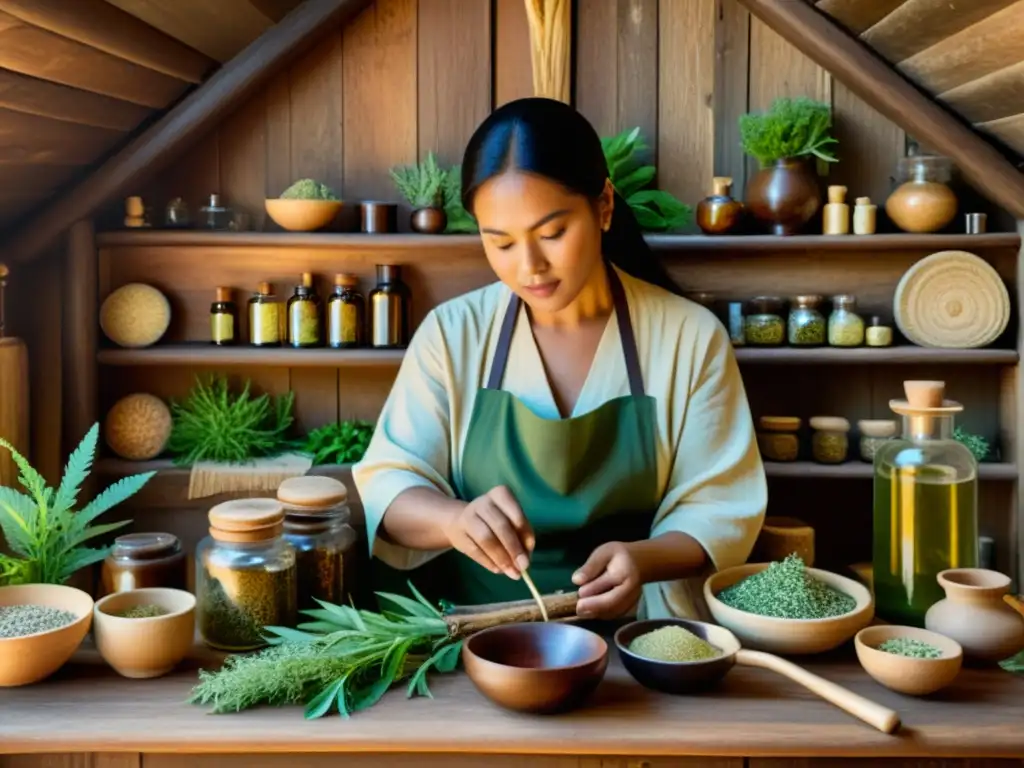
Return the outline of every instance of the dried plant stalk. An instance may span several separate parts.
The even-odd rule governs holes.
[[[571,0],[525,0],[530,30],[532,71],[535,95],[555,99],[566,103],[570,103]]]

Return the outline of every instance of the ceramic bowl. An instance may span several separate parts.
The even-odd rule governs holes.
[[[265,208],[271,219],[285,230],[292,231],[307,232],[319,230],[329,224],[342,208],[342,201],[286,199],[265,199]]]
[[[901,693],[920,696],[935,692],[951,684],[961,669],[963,657],[962,648],[957,642],[937,633],[914,627],[891,625],[879,625],[865,628],[855,636],[855,646],[858,659],[865,671],[881,685]],[[895,637],[906,637],[926,642],[940,649],[944,655],[935,659],[924,659],[905,657],[876,649],[887,640]]]
[[[63,666],[78,648],[89,630],[93,614],[93,599],[88,593],[72,587],[48,584],[24,585],[0,587],[0,606],[39,605],[69,611],[77,617],[73,622],[57,629],[13,638],[0,638],[0,687],[10,687],[30,684],[45,679]]]
[[[812,568],[807,569],[808,574],[855,599],[856,603],[852,611],[837,617],[822,619],[788,619],[762,616],[735,609],[720,601],[717,596],[722,590],[768,567],[768,562],[738,566],[723,570],[709,577],[704,584],[704,597],[715,622],[731,631],[737,637],[744,648],[785,655],[800,655],[826,652],[843,644],[871,622],[874,616],[874,602],[870,591],[858,582],[831,572]]]
[[[98,601],[95,606],[93,623],[96,646],[103,659],[122,676],[129,678],[154,678],[170,672],[193,648],[195,623],[194,617],[195,597],[187,591],[168,588],[144,588],[111,594]],[[130,608],[144,605],[155,605],[167,611],[164,615],[142,618],[128,618],[117,615]]]
[[[702,622],[678,619],[659,619],[633,622],[620,627],[614,635],[614,642],[625,668],[641,685],[654,690],[671,694],[682,694],[699,692],[711,687],[727,674],[734,665],[737,651],[741,648],[737,638],[727,629]],[[705,640],[722,651],[722,655],[712,659],[684,662],[671,662],[647,658],[629,650],[630,643],[639,636],[663,627],[672,625],[682,627]]]
[[[577,626],[561,623],[521,623],[490,628],[472,636],[463,644],[462,659],[466,672],[473,683],[488,699],[505,708],[523,712],[545,714],[568,711],[582,704],[603,679],[608,663],[608,645],[599,635]]]

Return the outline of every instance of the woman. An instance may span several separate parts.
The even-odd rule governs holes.
[[[462,167],[463,203],[478,221],[486,256],[500,282],[435,307],[415,333],[364,459],[354,468],[355,481],[364,504],[371,551],[377,560],[436,598],[469,605],[530,597],[519,575],[527,568],[541,592],[579,589],[579,616],[611,619],[638,609],[649,617],[703,615],[699,576],[746,561],[763,520],[766,485],[745,393],[726,331],[708,310],[681,297],[645,243],[629,207],[614,193],[599,137],[580,113],[557,101],[532,98],[509,103],[488,116],[470,140]]]

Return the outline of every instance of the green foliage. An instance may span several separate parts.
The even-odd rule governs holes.
[[[401,195],[415,208],[434,207],[441,207],[443,203],[443,194],[447,173],[440,168],[433,152],[429,152],[425,161],[416,165],[394,167],[389,173]]]
[[[314,465],[354,463],[362,459],[369,444],[374,428],[373,423],[362,421],[343,421],[326,425],[315,429],[303,438],[292,443],[292,447],[302,452],[314,455]]]
[[[281,199],[316,200],[329,201],[337,201],[341,198],[328,186],[312,179],[306,178],[297,181],[287,188],[281,195]]]
[[[290,391],[284,396],[272,398],[266,394],[254,398],[250,393],[251,381],[246,380],[242,393],[231,395],[226,377],[214,375],[207,384],[197,377],[196,383],[184,403],[171,402],[173,425],[167,448],[178,465],[189,465],[201,461],[240,463],[280,453],[288,447],[287,432],[293,421],[294,393]]]
[[[757,159],[762,166],[768,166],[778,160],[789,157],[813,156],[827,162],[838,161],[826,148],[838,142],[830,134],[832,123],[831,109],[829,104],[802,97],[797,99],[777,98],[766,113],[742,115],[739,120],[742,147],[745,153]]]
[[[461,165],[455,165],[448,171],[442,188],[443,198],[443,204],[447,220],[445,232],[450,234],[455,233],[478,233],[478,226],[472,215],[464,208],[461,197]]]
[[[295,628],[267,627],[271,646],[254,654],[230,656],[218,671],[200,670],[198,683],[191,692],[190,703],[211,705],[214,713],[237,712],[260,705],[304,704],[306,719],[320,718],[333,710],[345,717],[376,704],[395,683],[408,679],[407,696],[420,695],[431,696],[426,675],[432,669],[443,674],[455,670],[460,657],[461,641],[453,637],[442,615],[409,584],[415,599],[388,593],[377,593],[380,598],[393,606],[381,614],[318,601],[322,608],[301,612],[313,619]]]
[[[656,174],[655,166],[643,163],[643,154],[649,147],[644,143],[638,127],[623,132],[613,137],[605,137],[601,139],[611,181],[616,190],[631,208],[642,230],[656,232],[676,230],[685,227],[691,220],[693,210],[666,191],[645,188],[652,183]]]
[[[990,450],[990,446],[987,440],[982,436],[970,433],[957,426],[953,432],[953,438],[964,445],[973,455],[977,461],[982,461],[988,457]]]
[[[0,556],[0,584],[50,583],[63,585],[77,570],[103,560],[109,553],[110,547],[92,548],[83,546],[86,542],[127,525],[130,521],[91,525],[99,516],[138,492],[155,473],[151,472],[125,477],[108,487],[78,512],[74,511],[82,485],[89,475],[98,440],[99,425],[95,423],[69,458],[58,489],[49,488],[43,478],[7,441],[0,439],[0,446],[10,451],[19,471],[19,482],[28,495],[9,487],[0,487],[0,527],[10,549],[18,557]]]

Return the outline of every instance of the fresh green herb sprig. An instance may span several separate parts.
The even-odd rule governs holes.
[[[443,204],[447,221],[445,232],[450,234],[459,233],[477,233],[479,229],[475,219],[463,206],[461,192],[461,165],[456,165],[447,171],[442,190],[443,196]]]
[[[692,217],[692,209],[666,191],[646,188],[655,179],[656,167],[643,162],[643,154],[648,148],[644,142],[637,127],[612,137],[605,137],[601,140],[612,183],[618,193],[630,207],[642,230],[656,232],[675,230],[688,226]]]
[[[788,98],[777,98],[766,113],[758,114],[753,113],[740,116],[739,123],[742,150],[747,154],[757,159],[762,166],[767,166],[782,158],[812,156],[827,162],[837,162],[837,158],[827,149],[838,142],[831,134],[832,116],[830,104],[803,97],[794,99]]]
[[[325,425],[313,430],[303,438],[295,441],[291,444],[294,449],[313,455],[314,465],[355,463],[362,459],[369,444],[374,428],[372,423],[364,421],[343,421]]]
[[[443,188],[448,174],[438,164],[434,152],[429,152],[425,160],[419,164],[392,168],[389,173],[399,192],[415,208],[431,207],[441,207],[443,203]]]
[[[28,493],[24,494],[11,487],[0,487],[0,528],[14,556],[0,555],[0,585],[35,583],[64,584],[77,570],[103,560],[109,554],[111,546],[96,548],[82,546],[86,542],[116,530],[132,521],[91,525],[99,516],[138,492],[156,472],[149,472],[125,477],[109,486],[78,512],[74,511],[81,488],[90,473],[99,435],[99,424],[94,424],[70,456],[59,487],[55,489],[48,487],[44,479],[10,443],[0,438],[0,445],[10,452],[19,470],[19,483]]]
[[[251,381],[246,380],[243,390],[236,395],[230,393],[226,377],[214,375],[206,384],[199,377],[184,403],[171,402],[173,422],[168,448],[178,465],[190,465],[200,461],[240,463],[281,453],[288,447],[287,432],[293,422],[294,393],[290,391],[285,395],[271,399],[266,393],[255,398],[250,393]]]
[[[958,425],[953,432],[953,438],[962,444],[970,451],[977,461],[983,461],[988,457],[991,449],[988,441],[982,436],[968,432]]]

